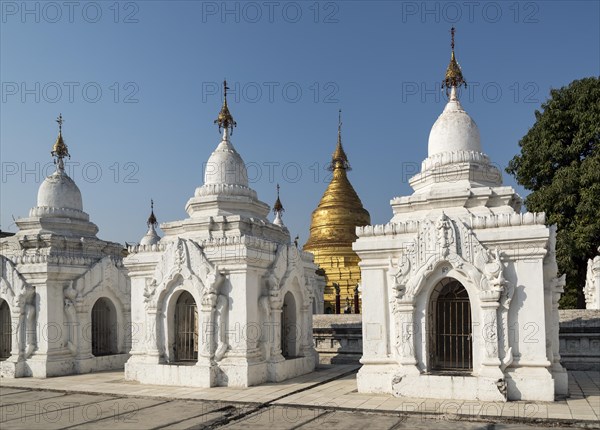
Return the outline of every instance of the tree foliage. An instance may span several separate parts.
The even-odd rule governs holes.
[[[511,160],[506,170],[515,177],[518,183],[532,191],[525,200],[527,210],[537,212],[545,211],[548,225],[557,224],[557,260],[560,272],[568,274],[566,292],[561,301],[561,306],[565,308],[584,307],[583,287],[585,283],[587,260],[596,255],[600,241],[600,80],[597,76],[574,81],[567,86],[550,92],[550,97],[541,107],[542,111],[535,111],[536,122],[519,143],[522,152]]]

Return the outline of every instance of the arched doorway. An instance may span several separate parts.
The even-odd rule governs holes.
[[[281,326],[281,348],[283,357],[290,358],[297,356],[297,347],[298,331],[296,313],[296,304],[294,296],[289,290],[284,296]]]
[[[175,339],[173,348],[174,352],[174,357],[176,362],[196,362],[198,358],[198,313],[196,303],[192,295],[188,291],[183,291],[177,299],[174,317],[174,333]]]
[[[4,300],[0,300],[0,361],[6,359],[11,356],[12,344],[12,330],[10,310],[8,303]]]
[[[101,356],[115,354],[117,353],[117,330],[116,311],[111,301],[105,298],[101,298],[97,300],[92,309],[91,322],[92,328],[91,332],[92,336],[92,354],[95,356]]]
[[[451,278],[445,278],[436,285],[431,298],[429,311],[430,331],[429,353],[430,369],[435,372],[470,373],[473,368],[472,337],[471,309],[468,293],[460,282]]]

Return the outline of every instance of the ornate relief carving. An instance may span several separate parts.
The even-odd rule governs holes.
[[[125,305],[130,302],[130,297],[127,276],[118,268],[122,265],[120,260],[117,260],[110,256],[107,256],[96,262],[89,270],[77,278],[68,286],[71,303],[75,305],[77,311],[83,311],[82,306],[91,305],[91,303],[86,303],[86,297],[90,296],[98,289],[109,289],[115,293],[123,305]]]
[[[25,332],[21,331],[17,339],[19,345],[19,349],[24,355],[26,359],[31,356],[37,347],[36,334],[37,327],[36,320],[36,296],[35,287],[28,284],[10,260],[3,256],[0,256],[0,297],[9,303],[13,318],[18,316],[19,322],[19,326],[25,328]]]

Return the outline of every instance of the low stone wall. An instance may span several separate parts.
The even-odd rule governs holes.
[[[563,365],[570,370],[600,370],[600,310],[560,310],[560,351]],[[358,363],[362,355],[362,326],[361,315],[351,314],[341,314],[339,315],[313,315],[313,334],[317,350],[322,364],[339,364]]]
[[[313,335],[317,351],[319,354],[319,360],[321,364],[357,364],[362,355],[362,316],[358,314],[322,314],[320,315],[313,315]]]
[[[600,310],[559,310],[560,318],[560,348],[561,360],[564,366],[570,370],[596,370],[600,371]]]

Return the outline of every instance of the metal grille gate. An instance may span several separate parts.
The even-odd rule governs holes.
[[[92,311],[92,354],[95,356],[100,356],[114,354],[115,352],[112,347],[114,343],[113,335],[114,329],[110,306],[105,299],[99,299],[94,305]]]
[[[175,361],[183,362],[190,361],[197,361],[198,357],[198,316],[196,303],[190,293],[183,291],[177,301],[175,312],[175,340],[174,349]]]
[[[431,301],[431,315],[434,319],[433,323],[432,344],[430,349],[432,362],[432,370],[454,372],[471,372],[473,367],[471,311],[467,290],[457,281],[445,279],[446,283],[442,287],[437,298]]]
[[[3,300],[0,306],[0,360],[3,360],[7,358],[11,355],[12,343],[12,334],[11,319],[10,310],[7,302]]]

